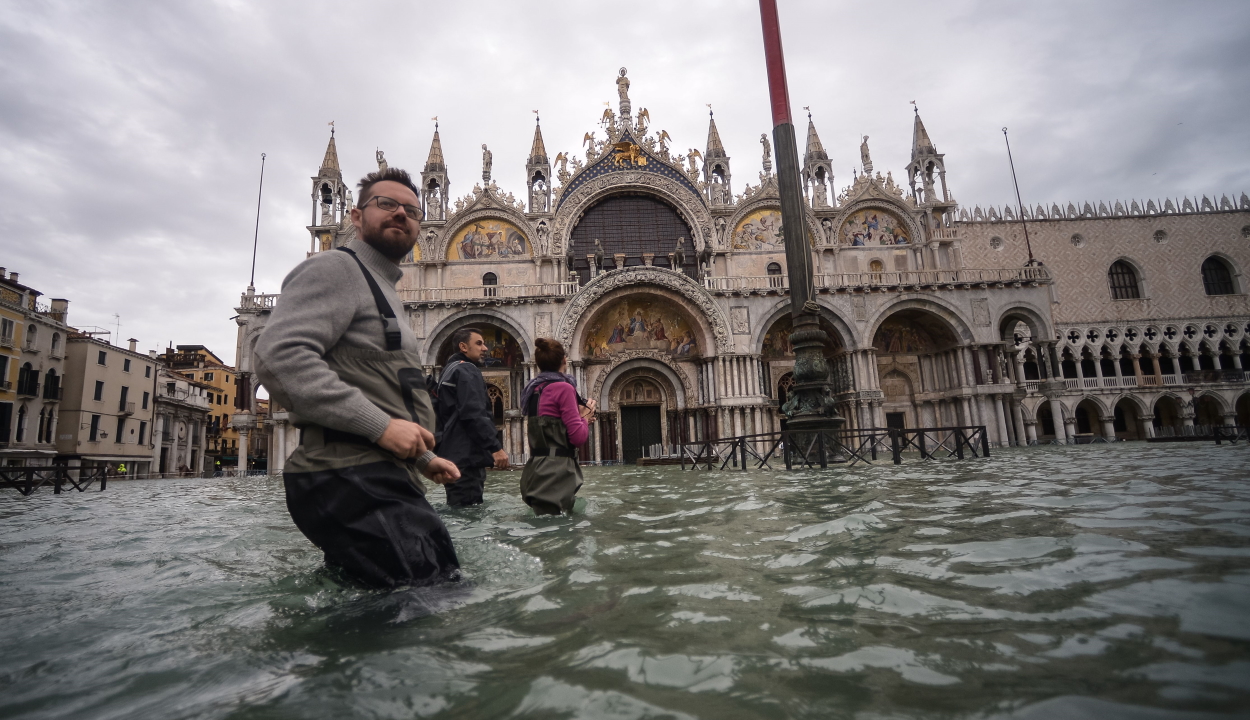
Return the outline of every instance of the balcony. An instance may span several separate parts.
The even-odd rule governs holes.
[[[1246,381],[1246,373],[1242,370],[1203,370],[1192,372],[1184,373],[1184,382],[1192,384],[1227,383],[1238,383]]]
[[[814,286],[819,290],[833,291],[875,288],[898,289],[925,289],[938,290],[973,287],[1038,285],[1052,282],[1045,267],[939,270],[818,274],[814,276]],[[706,289],[717,294],[784,294],[788,287],[788,277],[783,275],[704,277],[703,284]]]
[[[43,393],[43,400],[58,401],[62,400],[63,392],[63,388],[59,386],[45,386]]]
[[[558,282],[508,285],[495,285],[442,288],[418,288],[397,291],[400,297],[405,303],[454,303],[478,301],[489,303],[512,300],[517,301],[569,298],[580,289],[580,282]]]
[[[5,392],[13,390],[13,383],[10,381],[4,381],[0,383],[0,391],[5,391]]]
[[[17,386],[16,393],[21,396],[38,397],[40,388],[40,383],[36,381],[32,382],[31,381],[23,382],[19,380]]]
[[[0,337],[0,348],[4,348],[11,349],[15,348],[15,342],[13,337]]]
[[[245,294],[241,296],[240,309],[251,310],[271,310],[275,305],[280,294],[255,294],[249,295]]]
[[[123,402],[119,404],[119,414],[124,415],[134,415],[136,407],[136,402]]]

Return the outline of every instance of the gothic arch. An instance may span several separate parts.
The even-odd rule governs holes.
[[[708,293],[695,281],[683,274],[656,267],[637,267],[605,273],[593,279],[567,304],[556,325],[555,335],[568,351],[571,359],[581,359],[581,348],[573,340],[579,326],[591,319],[590,309],[602,298],[613,291],[623,288],[638,290],[651,286],[667,289],[684,297],[702,314],[714,339],[718,353],[728,353],[732,351],[730,327],[727,319]]]
[[[639,368],[646,368],[656,371],[666,379],[675,392],[676,409],[682,410],[690,406],[689,399],[697,396],[691,380],[679,366],[669,363],[664,355],[650,351],[631,351],[615,356],[604,372],[599,373],[589,397],[599,399],[600,407],[606,410],[610,405],[610,394],[615,383],[629,371]]]
[[[591,207],[614,195],[632,193],[653,196],[673,206],[695,235],[691,240],[695,252],[701,251],[712,239],[712,219],[703,197],[676,181],[659,174],[642,170],[611,172],[577,186],[570,195],[562,198],[552,227],[552,254],[562,254],[571,236],[572,230]]]
[[[1127,401],[1138,411],[1140,415],[1147,415],[1151,413],[1151,406],[1138,396],[1132,393],[1123,393],[1114,397],[1110,403],[1113,410],[1121,402]]]
[[[478,323],[497,325],[508,331],[518,341],[525,362],[533,362],[533,338],[509,316],[490,308],[473,308],[454,313],[441,321],[427,338],[423,354],[426,364],[433,365],[437,364],[437,355],[444,342],[460,327],[472,326]]]
[[[861,340],[853,327],[847,323],[830,307],[824,304],[819,296],[816,300],[819,306],[822,318],[828,321],[841,336],[840,340],[844,350],[853,351],[861,347]],[[764,322],[758,324],[751,342],[751,353],[760,354],[763,350],[763,344],[767,334],[774,324],[785,315],[790,313],[790,302],[787,296],[778,301],[772,310],[765,318]]]

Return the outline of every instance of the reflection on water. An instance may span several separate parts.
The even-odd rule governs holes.
[[[0,497],[0,716],[21,718],[202,717],[712,718],[855,717],[1209,717],[1246,712],[1250,700],[1250,447],[1132,445],[1007,450],[988,460],[799,472],[683,472],[676,468],[586,469],[586,515],[537,519],[515,497],[519,474],[491,474],[486,507],[442,511],[456,540],[467,580],[455,586],[383,593],[352,588],[328,570],[286,516],[280,481],[240,480],[118,482],[102,493]]]

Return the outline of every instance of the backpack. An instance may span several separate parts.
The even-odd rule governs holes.
[[[452,420],[456,417],[456,413],[452,412],[445,418],[441,412],[441,404],[439,400],[440,389],[445,385],[456,386],[448,381],[459,366],[467,361],[462,360],[446,365],[436,381],[431,375],[426,375],[426,388],[436,415],[437,422],[434,431],[436,442],[441,441],[442,430],[450,425]]]

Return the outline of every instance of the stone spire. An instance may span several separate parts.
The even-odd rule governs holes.
[[[912,159],[915,160],[918,156],[925,155],[936,155],[937,151],[928,134],[916,108],[915,113],[913,136]]]
[[[448,204],[448,179],[438,129],[437,117],[434,117],[435,129],[427,161],[421,173],[422,193],[427,221],[432,222],[446,221]]]
[[[319,177],[341,177],[341,170],[337,153],[334,129],[332,126],[331,134],[320,169]]]
[[[732,203],[730,160],[723,146],[710,105],[709,106],[709,128],[706,149],[703,157],[704,163],[704,178],[707,186],[705,191],[709,204],[713,206],[726,206]]]
[[[811,160],[828,160],[827,154],[820,140],[812,119],[809,112],[809,119],[805,157],[805,163]]]
[[[806,147],[803,159],[802,174],[805,194],[811,206],[817,210],[830,208],[829,198],[830,194],[830,186],[833,181],[831,165],[827,154],[820,140],[809,111],[809,118]]]
[[[547,155],[541,131],[541,127],[538,119],[536,116],[536,124],[529,160],[531,164],[547,162]]]
[[[546,213],[550,211],[552,198],[551,177],[551,169],[541,132],[540,119],[535,109],[536,125],[532,145],[526,168],[529,209],[530,213]],[[544,237],[539,249],[546,253],[544,246],[546,238]]]
[[[437,121],[428,157],[423,172],[427,173],[434,172],[446,172]]]
[[[709,110],[709,129],[706,150],[704,155],[705,159],[718,158],[726,158],[727,154],[724,148],[711,110]]]
[[[918,203],[935,207],[940,213],[954,204],[947,187],[945,176],[944,155],[938,153],[919,115],[917,106],[915,111],[911,160],[907,167],[909,186]],[[939,183],[942,189],[936,189]]]

